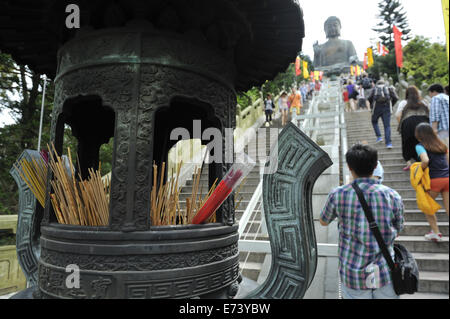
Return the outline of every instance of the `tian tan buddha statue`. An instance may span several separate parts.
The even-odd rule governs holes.
[[[350,73],[350,65],[358,63],[358,59],[354,45],[351,41],[339,39],[341,28],[341,22],[337,17],[333,16],[325,20],[324,28],[328,41],[320,46],[317,41],[314,45],[314,66],[316,70],[323,71],[327,74],[331,74]]]

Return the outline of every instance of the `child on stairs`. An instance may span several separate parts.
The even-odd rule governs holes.
[[[447,215],[449,215],[449,152],[447,147],[438,137],[429,123],[421,123],[416,128],[415,133],[417,140],[421,143],[416,146],[416,151],[421,161],[424,170],[429,166],[429,173],[431,181],[431,189],[428,194],[434,199],[440,194],[442,195],[444,205]],[[437,242],[442,240],[442,235],[438,228],[436,215],[426,215],[428,221],[433,231],[425,235],[425,239]]]

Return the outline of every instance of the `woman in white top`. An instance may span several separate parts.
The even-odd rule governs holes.
[[[288,97],[286,92],[283,92],[278,101],[279,111],[280,109],[282,120],[282,126],[284,127],[287,123],[289,109],[288,104]]]

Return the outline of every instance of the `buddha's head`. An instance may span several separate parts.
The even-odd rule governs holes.
[[[341,26],[341,21],[335,16],[330,16],[325,22],[324,27],[327,39],[328,38],[335,38],[340,36]]]

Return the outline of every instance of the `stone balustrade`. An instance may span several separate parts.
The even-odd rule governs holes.
[[[15,292],[26,288],[26,279],[19,265],[16,252],[16,245],[7,245],[5,246],[0,246],[0,296]],[[15,234],[17,229],[17,215],[0,215],[0,231],[9,231]]]

